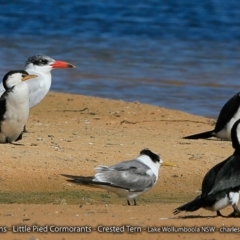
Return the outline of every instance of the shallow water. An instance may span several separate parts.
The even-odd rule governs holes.
[[[0,53],[1,69],[2,76],[9,70],[23,68],[27,58],[36,54],[45,54],[55,59],[67,61],[75,65],[77,69],[65,70],[57,70],[53,72],[53,79],[52,90],[73,93],[146,103],[184,111],[205,116],[216,117],[224,103],[240,89],[239,77],[240,73],[240,5],[237,0],[223,1],[218,0],[212,1],[207,0],[199,1],[140,1],[78,1],[70,2],[65,0],[44,2],[38,0],[32,1],[23,0],[9,3],[0,3],[1,13],[0,20],[1,24],[0,37],[1,49]]]

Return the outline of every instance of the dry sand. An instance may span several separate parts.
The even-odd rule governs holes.
[[[183,140],[183,136],[213,129],[214,120],[181,112],[134,102],[127,102],[75,95],[55,93],[51,92],[38,106],[32,109],[27,125],[28,133],[24,134],[23,139],[15,144],[0,145],[2,154],[1,161],[1,203],[0,207],[1,225],[0,230],[4,231],[6,226],[7,233],[0,233],[0,239],[28,239],[33,240],[52,239],[98,239],[122,238],[131,239],[158,239],[162,238],[181,239],[232,239],[238,237],[239,233],[221,233],[223,227],[240,227],[240,220],[217,217],[213,217],[217,214],[202,209],[192,213],[184,213],[174,216],[172,212],[174,208],[192,199],[199,194],[202,178],[211,167],[228,157],[233,152],[231,142],[214,139],[208,140]],[[135,158],[143,148],[148,148],[159,154],[163,160],[175,163],[174,167],[161,166],[160,177],[155,187],[137,199],[138,206],[127,206],[125,199],[119,198],[114,194],[100,189],[83,187],[79,185],[69,184],[60,174],[92,175],[96,166],[102,164],[108,165]],[[58,233],[61,227],[72,227],[81,225],[82,229],[91,233]],[[124,228],[124,233],[100,233],[103,227],[111,226]],[[161,231],[163,226],[176,227],[171,229],[172,233],[149,233],[155,228]],[[203,227],[216,226],[214,233],[203,233]],[[194,233],[181,233],[178,227],[185,227],[185,231],[194,231]],[[221,213],[228,214],[233,210],[229,206]],[[48,233],[40,233],[46,231],[48,227]],[[28,230],[30,233],[21,233]]]

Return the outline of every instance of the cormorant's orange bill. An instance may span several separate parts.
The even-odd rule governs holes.
[[[25,81],[29,79],[39,77],[36,75],[25,75],[22,79],[22,81]]]

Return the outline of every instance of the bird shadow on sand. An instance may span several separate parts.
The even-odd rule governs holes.
[[[216,138],[212,138],[200,139],[187,139],[183,137],[180,139],[185,140],[190,140],[194,141],[203,140],[210,141],[214,141],[223,142],[221,141],[228,142],[232,142],[229,140]]]
[[[183,216],[173,217],[170,219],[198,219],[196,218],[200,219],[204,219],[215,218],[219,217],[223,218],[225,217],[217,216],[218,215],[214,216],[208,216],[194,215],[189,215],[187,216]]]
[[[20,146],[24,146],[24,144],[22,143],[11,143],[11,145]]]

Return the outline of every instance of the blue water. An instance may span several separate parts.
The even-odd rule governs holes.
[[[52,90],[57,91],[133,101],[151,104],[216,118],[222,106],[230,97],[240,90],[240,4],[238,0],[211,0],[191,1],[187,0],[175,1],[168,0],[162,1],[149,0],[127,1],[123,0],[101,1],[80,1],[58,0],[52,1],[28,0],[20,0],[7,3],[0,2],[1,15],[0,20],[1,25],[0,32],[0,71],[2,76],[9,70],[23,68],[27,57],[37,54],[45,54],[57,60],[65,60],[75,65],[77,69],[61,70],[53,70]]]

